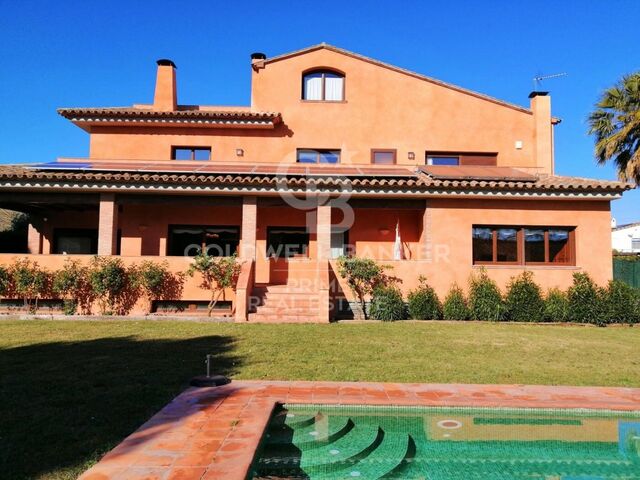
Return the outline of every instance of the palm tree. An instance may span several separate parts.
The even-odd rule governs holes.
[[[616,165],[620,179],[640,184],[640,72],[635,72],[622,78],[616,85],[604,92],[600,100],[596,105],[596,110],[591,113],[588,120],[590,126],[589,133],[595,135],[595,155],[599,164],[604,164],[611,160]]]

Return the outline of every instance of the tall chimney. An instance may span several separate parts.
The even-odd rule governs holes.
[[[533,113],[535,138],[535,154],[536,164],[541,173],[554,174],[554,162],[553,127],[551,113],[551,101],[548,92],[534,91],[529,95],[530,101],[530,107]]]
[[[157,73],[153,109],[157,111],[175,111],[177,108],[176,67],[172,60],[165,59],[161,59],[157,61]]]

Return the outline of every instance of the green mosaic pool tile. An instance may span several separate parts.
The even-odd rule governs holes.
[[[302,449],[310,449],[319,447],[327,443],[330,443],[347,434],[355,425],[348,416],[327,416],[325,422],[325,416],[318,419],[313,424],[303,427],[294,429],[292,441],[294,445]]]
[[[303,470],[310,475],[334,472],[361,461],[379,446],[383,439],[384,433],[378,426],[357,424],[354,428],[347,434],[336,441],[315,449],[303,451],[300,465]]]
[[[578,426],[582,425],[582,421],[575,419],[560,419],[538,418],[532,418],[510,417],[503,418],[497,417],[498,418],[486,417],[474,417],[473,422],[477,425],[554,425],[573,425]]]
[[[287,445],[281,444],[275,451],[265,450],[274,461],[263,463],[261,458],[256,468],[272,478],[307,478],[311,480],[330,480],[342,478],[424,480],[545,480],[549,478],[567,480],[640,480],[640,457],[637,453],[634,426],[638,417],[637,412],[625,413],[566,411],[544,411],[449,408],[445,409],[413,408],[350,407],[326,408],[317,405],[302,409],[292,408],[293,416],[284,422],[292,451],[285,452]],[[608,428],[619,428],[619,436],[608,441],[595,441],[579,435],[584,418],[598,418],[609,423]],[[566,440],[528,440],[524,429],[522,439],[518,438],[518,429],[537,425],[555,432],[564,427],[571,429]],[[455,431],[465,423],[481,426],[481,433],[487,435],[487,440],[465,440],[455,437]],[[460,426],[449,429],[433,425],[444,417],[460,421]],[[508,440],[491,439],[492,425],[501,439],[507,430],[513,438]],[[306,438],[314,431],[318,433],[315,440]],[[593,423],[584,432],[593,431]],[[473,422],[468,420],[477,412]]]

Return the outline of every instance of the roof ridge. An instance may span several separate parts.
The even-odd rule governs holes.
[[[440,80],[414,71],[379,60],[323,42],[308,47],[268,58],[261,62],[266,65],[273,62],[308,53],[321,49],[326,49],[386,68],[447,88],[488,101],[514,109],[524,113],[533,114],[530,109],[517,104],[499,99],[483,93]]]

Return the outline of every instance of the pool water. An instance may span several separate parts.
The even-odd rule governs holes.
[[[640,412],[618,412],[594,410],[565,410],[345,406],[287,404],[277,408],[265,432],[250,475],[254,479],[355,479],[501,480],[512,479],[571,480],[640,479]]]

